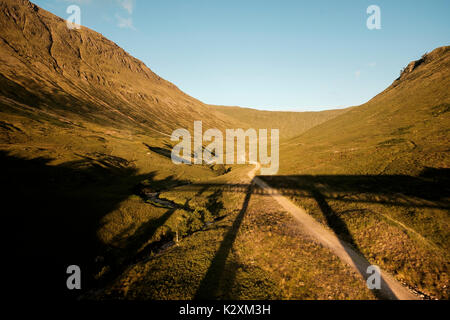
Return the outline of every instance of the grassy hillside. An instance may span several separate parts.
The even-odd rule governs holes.
[[[271,129],[271,128],[280,130],[280,139],[283,140],[295,137],[314,127],[348,111],[350,109],[331,110],[316,112],[288,112],[264,111],[247,108],[220,106],[208,106],[213,110],[218,111],[227,117],[235,119],[242,127],[258,129],[263,128]]]
[[[450,102],[449,80],[450,66],[450,47],[441,47],[426,55],[404,71],[401,76],[387,89],[365,104],[351,109],[347,112],[317,126],[284,144],[284,149],[280,152],[283,173],[325,173],[386,174],[397,173],[418,174],[426,167],[449,167],[448,157],[450,118],[449,110]]]
[[[370,261],[395,274],[398,279],[426,294],[436,297],[449,298],[449,270],[450,190],[449,186],[450,150],[449,130],[450,126],[450,47],[440,47],[409,64],[398,79],[388,88],[367,103],[319,125],[283,144],[280,150],[280,176],[266,178],[273,185],[284,189],[287,194],[311,214],[366,256]]]

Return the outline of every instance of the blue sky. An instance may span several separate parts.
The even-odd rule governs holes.
[[[450,44],[450,0],[419,1],[405,0],[353,0],[331,1],[271,0],[44,0],[34,0],[36,4],[61,17],[68,18],[66,7],[76,3],[81,9],[81,23],[109,38],[144,63],[160,76],[172,82],[188,94],[208,104],[233,105],[269,110],[320,110],[358,105],[367,101],[390,85],[398,76],[400,71],[409,61],[417,59],[424,53],[437,47]],[[373,4],[381,8],[381,30],[370,30],[366,27],[367,7]]]

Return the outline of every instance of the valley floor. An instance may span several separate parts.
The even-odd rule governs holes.
[[[362,270],[369,264],[378,265],[395,279],[382,275],[397,298],[409,297],[449,299],[448,242],[449,204],[444,187],[448,171],[430,172],[423,176],[377,175],[283,175],[253,178],[248,176],[253,166],[174,166],[170,159],[170,142],[163,138],[131,134],[121,130],[101,131],[92,126],[46,128],[43,124],[9,118],[4,121],[15,125],[3,131],[0,157],[5,200],[9,210],[6,218],[13,233],[13,259],[17,266],[13,273],[18,293],[23,295],[23,287],[29,295],[38,295],[39,287],[48,290],[48,297],[76,298],[61,285],[65,268],[72,264],[80,265],[85,276],[81,298],[95,299],[376,299],[389,297],[391,293],[368,290]],[[30,261],[40,261],[35,270],[43,276],[38,278],[34,292],[25,278]],[[328,235],[319,239],[310,230],[315,228]],[[394,289],[398,280],[404,286]]]

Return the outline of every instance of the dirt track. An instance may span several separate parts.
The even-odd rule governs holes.
[[[299,222],[304,232],[313,238],[313,239],[329,249],[344,262],[353,268],[366,280],[371,274],[367,274],[367,269],[371,264],[362,256],[353,249],[346,243],[338,238],[334,233],[323,226],[312,217],[306,213],[304,209],[299,207],[282,195],[275,189],[269,186],[266,182],[255,176],[260,167],[260,163],[256,163],[254,169],[251,170],[248,175],[256,185],[267,190],[276,201]],[[399,300],[415,300],[419,298],[401,284],[390,275],[381,270],[381,286],[380,290],[376,290],[376,296],[382,299]]]

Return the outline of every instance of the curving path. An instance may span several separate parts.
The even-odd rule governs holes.
[[[249,178],[257,185],[262,188],[267,190],[276,201],[299,222],[304,232],[308,234],[318,242],[328,248],[345,263],[349,265],[354,269],[366,280],[371,275],[367,273],[367,269],[371,264],[367,260],[353,249],[346,243],[338,238],[335,233],[327,229],[318,222],[303,209],[294,204],[287,198],[282,195],[275,189],[271,187],[265,182],[256,176],[256,172],[260,169],[260,163],[251,163],[256,166],[248,173]],[[419,298],[390,275],[381,269],[381,288],[375,291],[376,296],[382,299],[397,300],[415,300]]]

